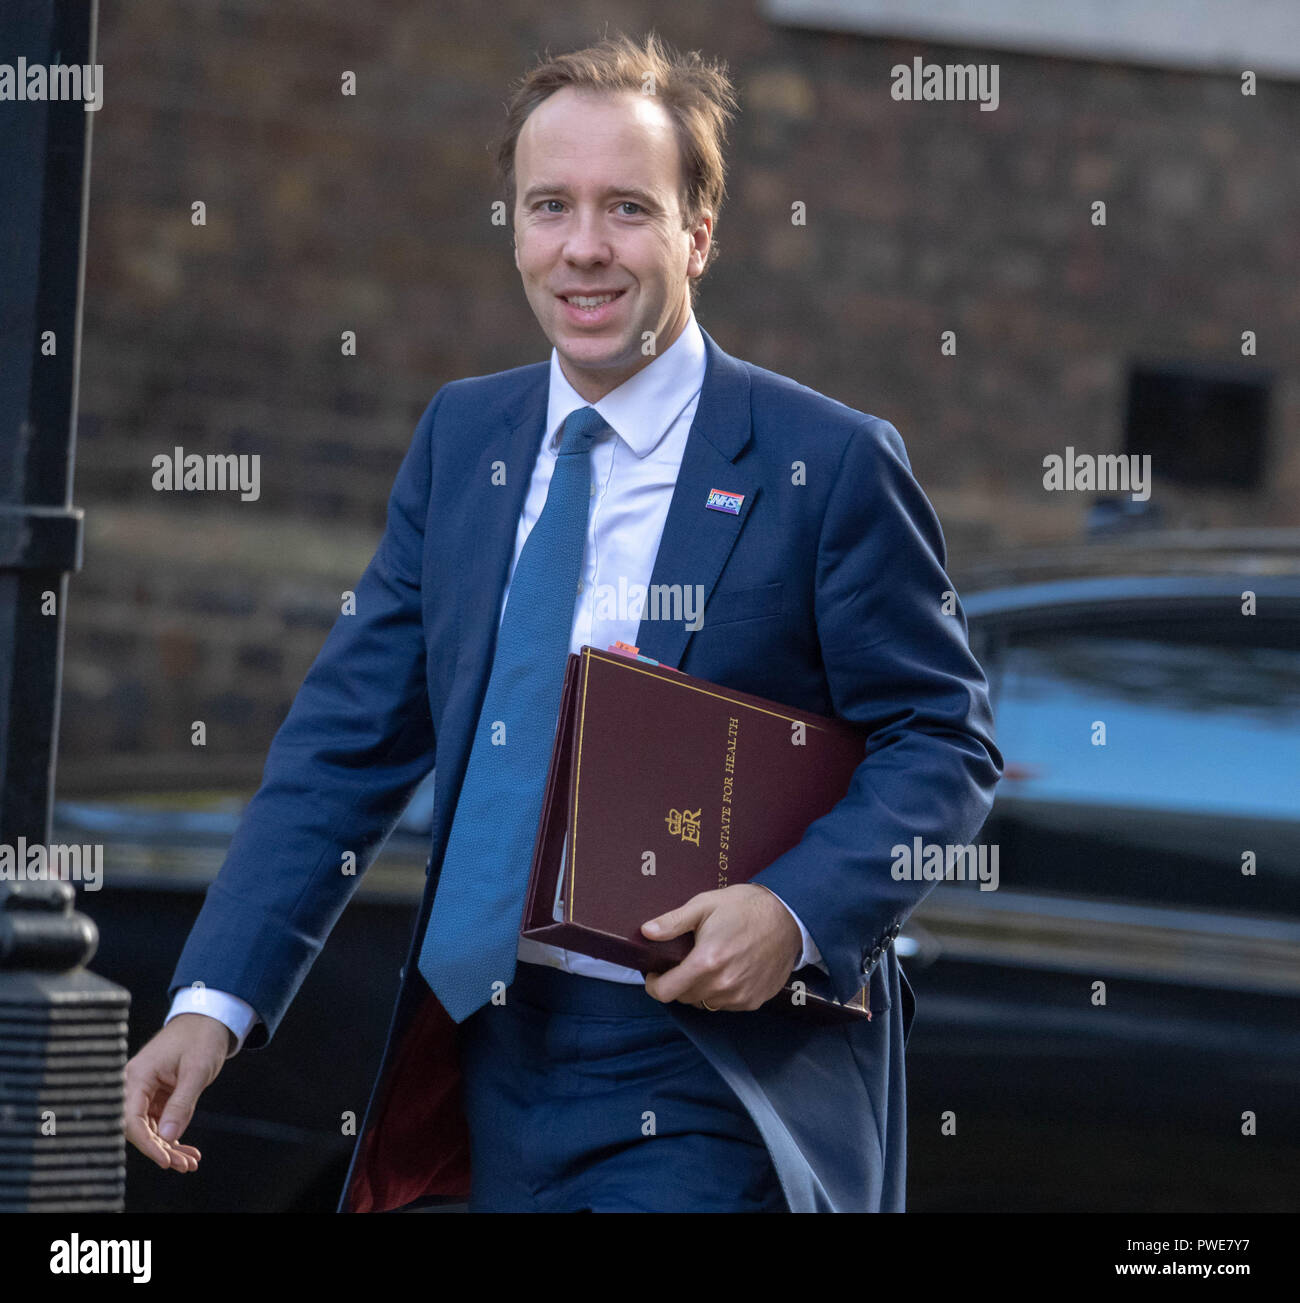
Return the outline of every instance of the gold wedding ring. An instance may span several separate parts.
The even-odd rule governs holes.
[[[710,1006],[709,1006],[705,1000],[701,1000],[701,1004],[702,1008],[708,1011],[713,1012],[718,1012]]]

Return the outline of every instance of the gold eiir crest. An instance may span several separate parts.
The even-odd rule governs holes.
[[[670,834],[675,837],[680,837],[682,841],[700,846],[700,821],[703,807],[695,811],[671,809],[665,819]]]

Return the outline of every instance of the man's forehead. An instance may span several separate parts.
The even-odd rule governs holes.
[[[546,194],[563,194],[603,201],[615,195],[635,199],[654,207],[670,201],[682,184],[682,161],[671,117],[661,103],[641,104],[652,97],[633,92],[575,93],[567,87],[542,103],[526,120],[515,147],[515,175],[520,203],[527,204]],[[566,95],[551,114],[543,116],[554,101]]]
[[[520,144],[527,142],[541,148],[593,148],[605,137],[611,143],[631,144],[640,141],[651,146],[676,142],[671,116],[663,104],[652,96],[633,91],[593,92],[566,87],[550,96],[529,114],[520,131]]]

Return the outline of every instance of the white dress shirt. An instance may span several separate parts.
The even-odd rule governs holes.
[[[706,353],[702,335],[692,312],[678,338],[662,354],[596,403],[590,405],[571,387],[560,366],[557,350],[551,356],[547,425],[518,523],[512,562],[497,618],[503,615],[515,566],[528,536],[544,508],[565,421],[576,409],[593,405],[611,428],[601,433],[591,448],[592,495],[581,580],[572,623],[569,651],[576,652],[585,644],[604,650],[618,640],[634,646],[644,600],[706,370]],[[167,1019],[183,1012],[203,1012],[223,1022],[237,1037],[236,1053],[258,1016],[241,998],[208,988],[178,990]],[[556,967],[569,972],[629,984],[645,984],[641,972],[520,937],[518,960]],[[821,963],[820,953],[798,917],[791,911],[804,942],[800,964]]]

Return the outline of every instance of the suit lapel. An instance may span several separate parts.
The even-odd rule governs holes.
[[[721,350],[706,332],[702,331],[707,355],[706,373],[653,567],[651,589],[672,593],[674,585],[699,587],[697,613],[702,610],[742,529],[750,516],[760,487],[756,472],[734,465],[734,461],[751,437],[750,387],[748,374],[742,364]],[[693,631],[667,606],[661,605],[658,619],[649,618],[654,613],[648,603],[634,640],[641,653],[674,667],[680,665]],[[707,508],[706,503],[713,488],[744,496],[737,514]]]
[[[470,679],[470,700],[480,702],[485,693],[494,654],[501,597],[507,580],[519,519],[542,440],[549,396],[549,362],[535,366],[522,391],[504,399],[490,414],[488,428],[468,487],[474,498],[461,542],[458,623],[460,634],[458,673]],[[493,465],[499,462],[505,469],[505,484],[493,483]]]

